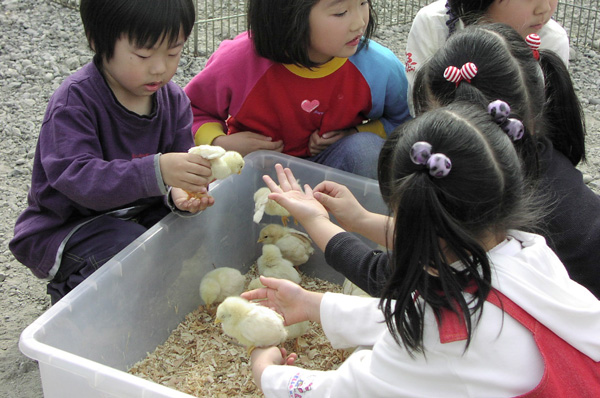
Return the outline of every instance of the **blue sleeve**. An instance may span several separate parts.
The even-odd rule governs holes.
[[[368,116],[372,120],[380,120],[388,135],[399,125],[411,118],[407,101],[408,83],[403,63],[391,50],[373,41],[369,41],[368,47],[362,49],[349,58],[362,74],[371,90],[372,108]]]

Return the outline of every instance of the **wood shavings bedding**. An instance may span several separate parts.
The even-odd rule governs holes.
[[[220,325],[214,325],[215,307],[208,313],[203,305],[186,317],[171,334],[165,343],[159,346],[145,358],[133,366],[128,372],[134,375],[197,397],[263,397],[262,393],[256,387],[253,381],[250,364],[245,348],[223,333]],[[290,340],[284,343],[285,350],[298,353],[297,365],[309,369],[329,370],[337,368],[349,355],[346,351],[333,349],[324,334],[319,324],[311,323],[308,332],[296,340]],[[308,290],[322,292],[342,292],[342,286],[323,280],[303,275],[301,285]],[[257,277],[256,268],[254,264],[246,275],[247,283],[252,279]]]

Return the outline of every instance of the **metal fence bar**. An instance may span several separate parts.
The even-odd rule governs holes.
[[[592,46],[597,48],[600,47],[600,12],[597,6],[594,8],[584,5],[583,0],[567,0],[558,2],[557,10],[554,15],[554,19],[562,25],[567,31],[571,45],[578,47]]]
[[[197,20],[186,50],[194,56],[206,56],[214,52],[222,40],[232,38],[246,29],[245,1],[227,0],[195,0]],[[584,4],[593,2],[583,0],[563,0],[558,2],[558,6],[553,18],[562,25],[567,31],[571,45],[577,47],[591,47],[600,48],[600,10]],[[391,26],[403,24],[410,24],[419,9],[435,0],[372,0],[378,16],[379,26]],[[52,0],[67,7],[79,8],[79,0]]]

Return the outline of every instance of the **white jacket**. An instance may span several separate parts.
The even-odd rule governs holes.
[[[446,22],[449,18],[445,5],[447,0],[439,0],[420,9],[414,19],[407,40],[405,65],[409,88],[408,98],[411,111],[414,115],[412,104],[412,89],[416,73],[420,66],[433,56],[438,49],[442,47],[448,38],[449,32]],[[569,43],[568,36],[564,28],[552,19],[540,30],[541,44],[540,49],[546,49],[554,51],[565,63],[565,65],[569,66]],[[456,30],[464,29],[464,23],[459,19],[456,24]]]
[[[481,321],[475,329],[469,349],[465,352],[465,341],[440,344],[437,323],[431,311],[426,309],[424,339],[425,355],[416,353],[414,358],[396,343],[386,327],[376,299],[326,293],[321,304],[321,317],[323,329],[335,348],[360,347],[335,371],[313,371],[291,366],[269,366],[263,373],[261,383],[266,397],[358,397],[510,397],[530,391],[539,383],[544,369],[543,361],[530,332],[510,316],[491,303],[484,303]],[[539,321],[576,348],[596,361],[600,361],[600,303],[588,290],[570,279],[562,263],[548,247],[542,236],[510,230],[509,238],[489,252],[494,271],[492,285]]]

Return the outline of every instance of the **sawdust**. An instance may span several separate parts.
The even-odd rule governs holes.
[[[129,373],[137,376],[197,397],[263,397],[262,393],[256,387],[253,381],[249,358],[244,347],[239,345],[236,341],[223,333],[220,325],[214,325],[214,307],[208,312],[204,306],[200,306],[186,317],[171,334],[167,341],[130,369]],[[319,324],[312,323],[307,333],[295,340],[285,341],[284,346],[288,352],[296,352],[298,356],[297,365],[309,369],[330,370],[335,369],[349,356],[346,351],[333,349],[324,334]],[[323,280],[303,275],[301,285],[308,290],[322,292],[342,292],[342,286]],[[256,268],[254,264],[246,275],[247,283],[256,276]]]

